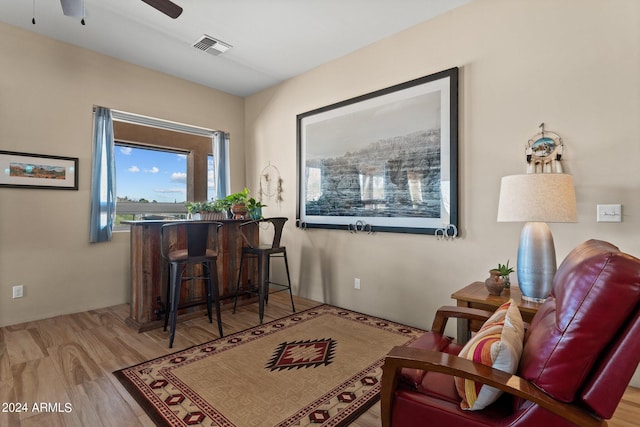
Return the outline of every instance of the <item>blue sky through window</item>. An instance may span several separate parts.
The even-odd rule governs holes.
[[[186,202],[187,186],[186,182],[187,174],[187,157],[186,153],[171,152],[158,150],[116,145],[115,150],[116,176],[117,185],[116,189],[118,198],[126,197],[134,202],[144,198],[150,202],[156,201],[163,203],[182,203]]]

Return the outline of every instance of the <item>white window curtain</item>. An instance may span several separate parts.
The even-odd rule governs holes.
[[[111,241],[116,209],[116,184],[112,116],[111,112],[108,108],[96,107],[94,113],[93,155],[91,193],[90,226],[90,243]]]
[[[216,198],[223,198],[230,193],[229,164],[228,158],[229,142],[229,133],[221,132],[214,132],[212,140],[212,152],[214,156],[214,168],[216,187]]]

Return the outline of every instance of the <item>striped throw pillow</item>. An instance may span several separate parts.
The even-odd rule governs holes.
[[[512,374],[516,372],[523,349],[524,329],[522,317],[515,302],[511,299],[499,307],[462,349],[459,354],[460,357],[475,361]],[[495,388],[467,379],[456,377],[455,383],[458,393],[462,399],[460,406],[463,410],[481,410],[498,399],[503,392]]]

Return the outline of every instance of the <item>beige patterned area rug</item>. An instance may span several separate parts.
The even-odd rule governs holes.
[[[344,426],[355,419],[379,399],[381,368],[385,354],[394,346],[412,343],[424,331],[378,318],[326,305],[322,305],[287,317],[172,354],[127,368],[114,373],[155,422],[161,426],[199,425],[204,426]]]

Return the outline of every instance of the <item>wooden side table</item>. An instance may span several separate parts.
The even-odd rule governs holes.
[[[489,294],[485,287],[484,282],[477,281],[453,293],[450,297],[457,301],[457,306],[475,308],[490,311],[495,311],[502,304],[511,298],[516,302],[525,322],[530,322],[542,304],[523,300],[522,295],[519,288],[512,285],[509,289],[505,289],[500,296],[494,296]],[[481,322],[475,321],[469,322],[464,319],[458,319],[458,325],[457,330],[458,342],[463,344],[467,342],[470,337],[472,331],[477,331],[482,326]]]

